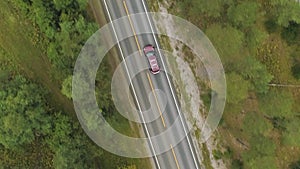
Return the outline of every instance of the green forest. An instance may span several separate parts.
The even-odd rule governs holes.
[[[227,95],[225,111],[218,130],[221,136],[220,143],[227,149],[214,152],[215,158],[224,160],[228,168],[238,169],[242,168],[249,169],[272,169],[279,168],[300,169],[300,163],[300,58],[300,3],[294,0],[182,0],[169,1],[169,12],[187,19],[204,31],[218,52],[225,69],[227,85]]]

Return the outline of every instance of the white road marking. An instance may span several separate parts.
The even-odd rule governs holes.
[[[177,110],[180,117],[181,122],[183,126],[184,131],[187,137],[187,139],[190,149],[192,153],[193,159],[197,169],[199,169],[198,164],[197,164],[195,156],[193,151],[192,148],[185,125],[184,125],[181,113],[179,109],[179,107],[175,97],[173,89],[171,85],[171,84],[166,67],[162,57],[161,51],[160,53],[158,42],[155,36],[154,30],[147,11],[144,0],[142,0],[143,6],[147,17],[148,23],[149,21],[150,28],[152,32],[153,37],[156,44],[159,55],[162,61],[163,66],[165,71],[168,82],[169,88],[170,86],[171,91],[176,107]]]
[[[143,125],[144,125],[146,131],[147,137],[150,143],[152,151],[153,151],[155,159],[155,161],[159,169],[161,169],[160,165],[159,165],[158,161],[153,144],[150,138],[150,135],[147,127],[145,121],[144,117],[141,110],[140,104],[137,98],[137,97],[133,84],[131,82],[130,74],[128,69],[124,55],[120,45],[118,37],[112,21],[111,15],[108,9],[107,3],[106,0],[104,0],[105,7],[109,17],[109,19],[112,24],[113,31],[116,38],[118,47],[120,51],[123,61],[124,61],[127,74],[130,81],[130,84],[132,84],[132,88],[134,95],[136,101],[138,105],[139,111],[141,115],[143,121]]]

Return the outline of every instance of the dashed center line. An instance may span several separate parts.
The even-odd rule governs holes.
[[[177,167],[177,169],[180,169],[178,161],[174,150],[172,145],[170,145],[173,156]]]
[[[129,20],[130,25],[133,32],[136,43],[139,50],[140,55],[142,56],[142,52],[137,36],[132,22],[131,18],[129,14],[128,8],[126,2],[123,0],[123,4],[127,15]],[[163,118],[161,110],[159,105],[158,102],[157,96],[154,90],[154,89],[151,78],[150,77],[149,73],[147,73],[147,76],[152,90],[154,95],[156,104],[158,108],[162,122],[164,127],[166,127],[164,118]]]
[[[123,1],[123,4],[128,17],[131,28],[133,32],[136,43],[139,50],[140,55],[142,56],[142,53],[140,45],[138,41],[138,40],[133,24],[131,18],[129,14],[128,8],[125,1]]]
[[[158,103],[157,95],[156,94],[153,86],[152,81],[148,72],[147,75],[151,88],[154,95],[156,104],[158,108],[162,122],[164,127],[166,127],[164,119],[162,115],[162,112]]]

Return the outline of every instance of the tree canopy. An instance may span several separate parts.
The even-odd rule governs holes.
[[[292,68],[292,72],[294,77],[298,79],[300,79],[300,61],[295,61],[295,62]]]
[[[272,169],[277,168],[276,163],[276,158],[273,156],[256,157],[255,155],[251,156],[254,158],[250,158],[246,160],[245,158],[244,161],[244,165],[242,165],[246,168],[253,169]]]
[[[202,15],[206,15],[210,17],[218,17],[220,16],[222,11],[223,11],[223,7],[225,4],[229,4],[233,2],[230,0],[229,1],[223,0],[213,0],[209,1],[203,0],[192,0],[190,1],[189,1],[191,8],[190,13],[188,13],[192,16]]]
[[[44,92],[36,85],[27,81],[23,76],[17,76],[11,80],[7,79],[7,81],[0,85],[0,123],[2,127],[0,129],[1,136],[0,139],[0,143],[4,145],[7,148],[13,149],[33,141],[36,135],[48,133],[50,128],[48,115],[47,115],[45,102],[44,97]]]
[[[244,34],[240,31],[230,26],[227,26],[223,27],[220,25],[212,25],[207,29],[206,33],[209,38],[212,42],[213,44],[216,48],[220,56],[222,61],[226,68],[226,65],[229,65],[234,62],[243,46],[244,36]]]
[[[88,162],[93,160],[93,158],[102,155],[102,150],[91,142],[83,132],[78,123],[74,123],[69,117],[60,113],[56,113],[55,115],[53,126],[53,130],[50,136],[47,141],[50,147],[54,152],[54,157],[53,162],[55,168],[92,168],[92,164]],[[94,151],[97,150],[99,151]]]
[[[236,66],[238,71],[240,72],[244,79],[245,79],[250,81],[252,85],[254,90],[258,93],[266,93],[270,87],[268,86],[273,77],[268,71],[266,67],[266,66],[259,62],[256,58],[248,56],[239,62]]]
[[[298,146],[300,146],[300,132],[299,118],[296,118],[292,120],[288,120],[288,121],[285,126],[286,128],[286,132],[283,133],[282,140],[285,145]]]
[[[300,6],[298,1],[294,0],[270,0],[270,4],[272,5],[271,13],[276,19],[277,24],[281,26],[287,27],[288,26],[290,21],[293,21],[299,24],[300,24],[300,15],[299,10],[300,12]]]
[[[237,103],[242,100],[247,98],[248,94],[249,83],[245,80],[239,75],[235,73],[229,73],[231,74],[227,74],[227,101],[230,103]]]
[[[265,115],[273,117],[280,117],[284,118],[287,117],[291,117],[291,115],[293,115],[292,107],[293,103],[293,97],[291,93],[287,90],[273,89],[271,89],[268,93],[260,95],[259,98],[260,102],[260,106],[259,106],[261,110]]]
[[[268,34],[264,31],[254,26],[252,26],[250,30],[247,30],[247,32],[245,34],[246,39],[245,42],[249,51],[249,52],[252,56],[256,56],[257,50],[264,41],[268,36]]]
[[[67,98],[71,99],[72,97],[72,76],[68,76],[63,82],[62,84],[62,88],[61,90],[62,94],[64,94]]]
[[[241,3],[235,6],[232,5],[228,10],[228,17],[234,26],[242,28],[247,28],[253,25],[255,22],[258,16],[259,5],[257,2],[253,2],[245,1],[246,2],[241,2]]]
[[[256,112],[247,112],[246,116],[245,116],[243,121],[243,125],[242,127],[244,132],[250,137],[257,136],[261,136],[266,135],[271,131],[272,127],[271,123],[269,122],[262,116]]]
[[[232,167],[241,168],[257,169],[266,168],[287,168],[291,161],[299,160],[299,153],[297,150],[290,154],[291,149],[299,149],[299,107],[298,103],[300,98],[298,88],[294,87],[299,85],[300,73],[300,52],[299,48],[300,42],[300,4],[298,0],[264,0],[260,1],[250,0],[245,1],[231,0],[227,3],[220,0],[207,1],[197,0],[181,0],[170,4],[170,10],[176,14],[179,11],[182,16],[187,18],[204,31],[216,49],[220,57],[226,72],[227,90],[227,104],[224,111],[224,123],[222,123],[223,129],[229,132],[234,137],[246,144],[242,147],[248,150],[243,150],[235,144],[232,138],[228,139],[227,133],[223,136],[226,141],[225,145],[232,148],[233,154],[230,158],[234,162]],[[283,86],[279,85],[270,87],[270,84],[288,84]],[[297,168],[298,162],[288,168]],[[282,154],[289,154],[287,158],[282,158]],[[179,10],[175,7],[177,4],[182,5]],[[226,155],[221,156],[226,159]],[[207,90],[209,93],[209,86]]]
[[[252,146],[250,150],[243,153],[242,155],[243,163],[245,168],[258,169],[264,168],[269,169],[277,168],[275,162],[275,158],[274,154],[276,146],[275,146],[274,142],[270,139],[260,135],[250,138],[250,142]]]

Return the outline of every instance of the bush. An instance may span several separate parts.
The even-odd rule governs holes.
[[[293,44],[300,44],[300,24],[298,24],[295,22],[290,22],[288,27],[287,27],[283,29],[281,34],[282,38],[286,40],[288,44],[292,45]]]
[[[288,167],[291,169],[300,169],[300,159],[299,161],[293,163]]]
[[[293,76],[297,79],[300,79],[300,62],[296,62],[292,68],[292,72]]]

